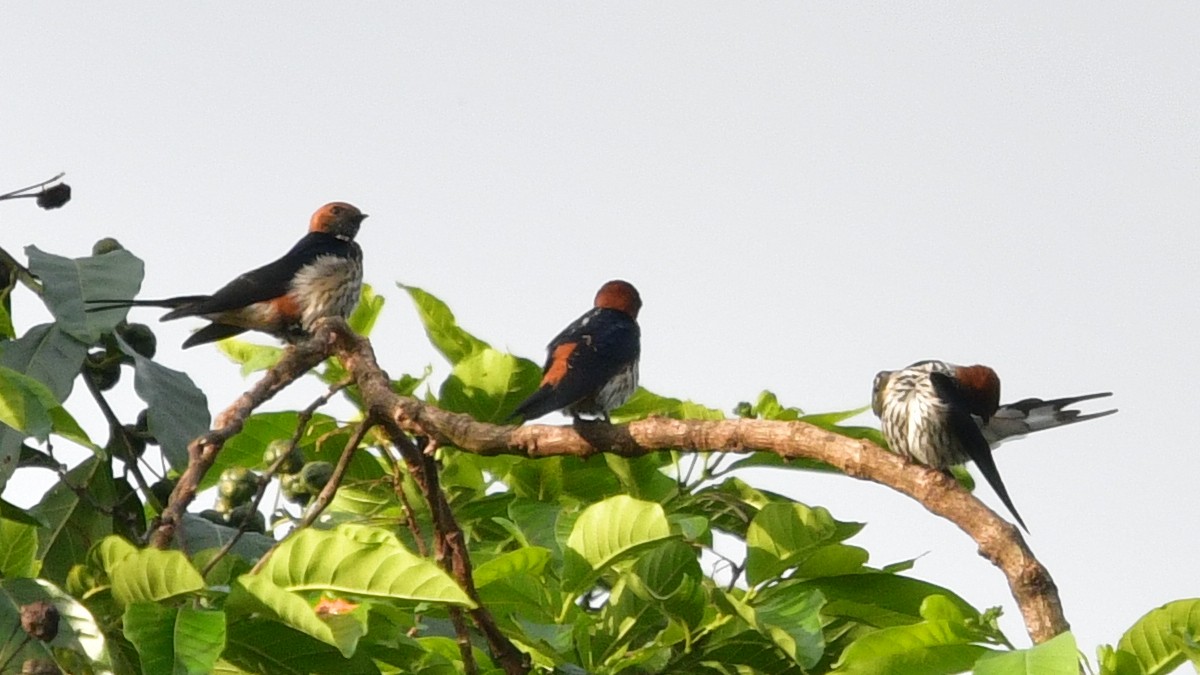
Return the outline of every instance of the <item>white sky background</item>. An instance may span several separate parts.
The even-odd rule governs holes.
[[[215,12],[177,4],[108,5],[6,4],[0,34],[0,192],[67,170],[75,200],[50,214],[25,201],[0,205],[0,244],[19,256],[26,243],[63,255],[86,255],[99,236],[115,235],[148,263],[144,297],[212,291],[238,273],[278,257],[302,234],[311,211],[328,200],[349,200],[371,214],[362,231],[367,277],[390,301],[373,337],[381,362],[394,376],[440,362],[395,281],[422,286],[446,300],[465,326],[493,344],[540,361],[546,341],[585,309],[603,280],[629,278],[644,297],[642,382],[650,389],[727,409],[766,388],[813,413],[866,405],[874,372],[925,358],[988,363],[1003,377],[1005,401],[1113,390],[1120,415],[1007,444],[997,459],[1012,497],[1031,528],[1030,545],[1054,576],[1084,653],[1116,639],[1142,613],[1167,600],[1200,595],[1196,579],[1194,411],[1200,408],[1196,254],[1200,249],[1200,5],[1193,3],[883,3],[873,6],[668,3],[541,4],[379,3],[338,10],[330,3],[240,3]],[[760,484],[869,525],[853,542],[870,550],[876,566],[924,554],[911,574],[950,587],[979,607],[1004,605],[1004,628],[1019,645],[1028,642],[1005,582],[961,532],[886,488],[841,477],[782,472],[757,475]],[[190,372],[219,411],[248,385],[213,347],[178,350],[195,321],[158,325],[160,362]],[[69,405],[103,439],[94,405],[77,395]],[[123,380],[118,408],[131,421],[139,406]],[[304,405],[320,391],[311,385],[272,406]],[[37,498],[24,481],[4,496],[24,503]],[[19,330],[38,320],[27,301],[17,307]],[[1003,509],[985,485],[981,498]]]

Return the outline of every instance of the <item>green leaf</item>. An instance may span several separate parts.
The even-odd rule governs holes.
[[[140,602],[154,602],[202,590],[205,586],[203,578],[183,553],[179,551],[165,551],[152,548],[130,550],[129,544],[118,537],[108,537],[98,548],[99,555],[111,584],[113,596],[122,606]]]
[[[59,402],[45,385],[33,378],[6,367],[0,365],[0,423],[43,441],[48,437],[52,425],[49,410],[59,406]]]
[[[821,507],[813,508],[797,503],[792,504],[773,502],[763,506],[751,522],[747,532],[746,542],[748,548],[746,566],[747,581],[753,586],[777,576],[789,568],[798,565],[824,545],[844,539],[842,525],[834,520],[827,510]]]
[[[870,405],[859,408],[850,410],[806,415],[801,416],[799,420],[819,427],[841,433],[843,427],[836,426],[841,422],[857,416],[869,410]]]
[[[0,542],[4,542],[0,549],[0,578],[33,577],[37,576],[40,570],[40,562],[37,558],[38,544],[38,526],[21,523],[6,519],[0,519]]]
[[[54,324],[43,324],[31,328],[21,338],[0,344],[0,364],[29,376],[45,384],[59,402],[65,401],[72,391],[74,383],[79,374],[87,353],[88,345],[72,337]]]
[[[781,589],[793,586],[800,588],[820,590],[828,601],[821,612],[827,617],[843,617],[868,626],[883,627],[912,624],[922,620],[922,609],[928,597],[937,595],[954,604],[959,615],[978,621],[980,613],[960,597],[948,590],[927,582],[887,573],[865,573],[800,580],[787,580],[777,586]]]
[[[473,577],[476,588],[482,588],[495,581],[518,575],[527,574],[538,576],[542,575],[551,559],[551,552],[543,547],[530,546],[507,552],[480,565],[475,569]]]
[[[453,365],[490,346],[459,327],[453,314],[445,303],[418,287],[396,284],[408,293],[417,310],[428,337],[435,348]]]
[[[142,356],[135,351],[123,340],[118,337],[118,344],[123,352],[134,359],[135,373],[134,388],[139,397],[147,404],[149,429],[158,442],[171,467],[179,472],[187,467],[189,443],[209,430],[210,418],[206,396],[186,374],[166,367]]]
[[[932,675],[958,673],[968,670],[988,649],[976,643],[982,638],[979,632],[962,622],[943,619],[933,619],[914,624],[884,628],[863,635],[850,644],[843,652],[836,665],[836,673],[856,674]],[[928,613],[935,614],[947,608],[947,603],[935,602],[936,609]]]
[[[241,614],[264,616],[276,619],[310,636],[335,647],[347,658],[355,654],[360,638],[368,631],[364,621],[350,615],[318,616],[313,606],[298,594],[273,583],[269,578],[260,575],[246,574],[238,577],[226,606]]]
[[[110,334],[127,313],[127,307],[95,312],[85,312],[85,300],[102,299],[118,300],[134,298],[140,289],[144,271],[143,262],[128,251],[120,250],[97,256],[72,259],[45,253],[33,246],[27,246],[26,251],[30,261],[30,271],[39,277],[44,285],[43,299],[61,329],[85,344],[95,344],[105,332]]]
[[[0,364],[34,379],[47,386],[56,401],[62,402],[69,396],[86,354],[87,346],[71,337],[54,325],[48,324],[34,327],[17,340],[0,343]],[[17,467],[25,434],[0,425],[0,492]],[[55,416],[51,415],[52,426],[55,422]]]
[[[541,369],[533,362],[485,346],[457,360],[451,374],[442,385],[439,394],[439,406],[446,410],[468,414],[480,421],[498,423],[506,419],[527,396],[537,389],[541,378]]]
[[[231,623],[227,630],[227,644],[222,658],[250,673],[269,673],[273,675],[296,675],[353,673],[357,675],[377,675],[380,671],[370,658],[360,650],[350,659],[345,658],[336,648],[276,621],[263,619],[247,619]]]
[[[633,593],[667,615],[680,619],[690,628],[700,624],[709,601],[704,586],[704,578],[695,549],[681,541],[670,541],[657,546],[638,557],[631,570],[632,574],[625,576],[624,579]]]
[[[973,671],[975,675],[1078,675],[1080,671],[1079,654],[1074,637],[1069,631],[1029,649],[1004,652],[993,652],[986,654],[976,663]]]
[[[628,402],[610,413],[614,423],[624,423],[653,416],[664,417],[672,419],[702,419],[717,420],[725,417],[721,411],[692,402],[658,395],[640,386]]]
[[[369,336],[385,303],[385,298],[375,293],[371,285],[364,283],[362,286],[359,301],[348,319],[348,323],[352,330],[360,335],[365,337]]]
[[[137,649],[144,673],[180,675],[204,675],[212,672],[225,643],[225,616],[223,612],[187,607],[171,607],[150,603],[134,603],[126,608],[123,618],[124,633]]]
[[[30,525],[37,527],[48,527],[48,523],[12,503],[0,498],[0,518],[23,524]]]
[[[1172,672],[1187,660],[1187,643],[1200,635],[1200,599],[1193,598],[1174,601],[1152,610],[1139,619],[1121,638],[1117,646],[1114,663],[1127,662],[1130,655],[1135,659],[1141,673],[1148,675],[1158,675]],[[1106,669],[1106,672],[1125,673],[1124,669]]]
[[[49,526],[39,531],[39,557],[43,564],[42,576],[59,583],[64,582],[70,567],[83,559],[92,546],[113,532],[113,520],[111,515],[116,493],[109,464],[96,457],[90,457],[68,472],[44,495],[42,501],[29,511],[35,516],[45,521]]]
[[[216,524],[194,514],[184,514],[181,527],[181,540],[187,542],[189,550],[201,551],[223,547],[237,532],[237,528]],[[234,545],[230,552],[247,560],[256,560],[263,555],[275,544],[275,540],[268,536],[254,532],[244,532]]]
[[[574,592],[584,591],[596,576],[623,559],[648,547],[671,538],[670,525],[660,504],[637,500],[624,495],[618,495],[592,505],[583,510],[575,521],[567,541],[567,548],[576,555],[566,557],[567,566],[564,570],[564,589]]]
[[[11,286],[3,292],[0,301],[0,341],[12,339],[16,337],[15,329],[12,321],[11,310],[11,298],[9,294],[11,291]]]
[[[749,410],[751,417],[767,420],[786,421],[793,421],[799,419],[804,413],[800,408],[783,406],[773,392],[764,389],[759,395],[756,402]]]
[[[217,348],[231,360],[241,365],[240,374],[245,377],[255,372],[267,370],[277,364],[284,354],[284,350],[276,346],[259,344],[236,338],[228,338],[217,342]]]
[[[425,601],[474,607],[474,603],[442,569],[432,562],[414,555],[401,546],[394,537],[376,542],[362,541],[361,530],[339,528],[333,531],[305,529],[293,534],[278,547],[259,574],[288,591],[322,591],[366,597],[375,597],[408,601]],[[367,528],[385,534],[390,534],[376,528]]]
[[[822,627],[821,610],[825,603],[825,598],[819,591],[793,587],[771,590],[758,598],[754,606],[756,621],[756,628],[774,643],[797,664],[806,669],[813,668],[824,654],[825,642]]]

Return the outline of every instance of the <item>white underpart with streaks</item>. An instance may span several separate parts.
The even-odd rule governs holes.
[[[932,361],[923,363],[889,374],[882,393],[881,430],[892,450],[925,465],[940,469],[965,462],[969,459],[957,438],[951,433],[947,420],[948,407],[937,394],[929,377],[930,372],[953,374],[953,365]]]
[[[567,414],[604,415],[627,402],[636,390],[639,378],[638,362],[636,361],[621,370],[604,385],[600,389],[595,395],[584,399],[570,406],[566,410]]]
[[[325,255],[319,257],[298,272],[293,281],[289,293],[301,306],[301,325],[305,331],[311,332],[313,325],[318,319],[336,316],[348,318],[359,299],[362,283],[362,266],[360,260],[334,255]]]

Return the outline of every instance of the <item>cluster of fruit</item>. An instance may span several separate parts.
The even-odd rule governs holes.
[[[304,506],[325,487],[332,475],[334,468],[331,463],[324,461],[305,462],[302,452],[288,440],[280,439],[268,444],[262,459],[267,467],[274,467],[280,482],[280,492],[288,501]],[[261,478],[259,474],[244,467],[232,467],[222,472],[217,486],[218,496],[213,509],[203,511],[200,515],[211,522],[241,528],[253,532],[264,533],[266,529],[265,519],[262,513],[254,508],[254,498],[259,489]]]

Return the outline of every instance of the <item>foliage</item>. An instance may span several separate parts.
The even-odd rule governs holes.
[[[255,413],[224,449],[201,487],[220,486],[222,509],[186,517],[182,551],[145,548],[147,525],[166,499],[149,484],[169,486],[187,461],[187,442],[209,426],[208,401],[185,374],[172,370],[131,340],[124,310],[84,312],[87,299],[134,296],[141,284],[142,262],[122,249],[107,252],[75,260],[27,250],[54,322],[6,334],[0,351],[0,487],[18,472],[57,470],[58,481],[28,513],[5,502],[0,510],[0,634],[19,635],[20,607],[41,598],[56,604],[63,618],[58,636],[46,643],[10,638],[0,653],[0,664],[47,657],[72,673],[454,673],[466,668],[453,623],[455,612],[482,605],[538,670],[568,673],[956,673],[1078,673],[1077,651],[1070,633],[1028,650],[1013,650],[996,626],[997,610],[977,610],[952,591],[904,574],[909,565],[879,567],[852,541],[864,524],[840,521],[826,509],[754,488],[735,474],[742,467],[832,471],[818,463],[664,452],[634,459],[608,455],[551,458],[485,457],[442,446],[437,453],[440,479],[468,547],[479,603],[427,552],[434,519],[417,485],[374,434],[364,437],[328,510],[311,526],[297,529],[304,507],[324,483],[304,482],[336,461],[356,426],[319,411]],[[446,305],[425,290],[404,286],[430,339],[451,366],[448,376],[423,394],[428,402],[491,422],[502,420],[539,384],[538,363],[500,351],[462,327]],[[1147,615],[1099,659],[1103,673],[1160,673],[1197,656],[1200,599],[1173,603]],[[80,381],[103,410],[113,408],[103,392],[129,370],[146,409],[142,422],[123,422],[113,410],[105,443],[93,442],[62,405]],[[874,430],[839,425],[860,410],[808,416],[765,391],[735,414],[766,419],[803,420],[845,434],[879,440]],[[656,415],[719,420],[721,410],[643,390],[612,416],[620,422]],[[272,366],[283,353],[276,347],[229,339],[220,348],[248,374]],[[246,516],[271,480],[299,505],[275,504],[264,534],[251,533]],[[385,303],[369,287],[351,325],[368,335]],[[87,448],[88,457],[72,467],[60,466],[53,449],[60,439]],[[479,672],[500,672],[480,634],[471,634]],[[329,361],[307,375],[328,385],[344,378],[342,365]],[[431,376],[429,371],[396,379],[394,390],[410,396]],[[361,405],[352,388],[344,393],[351,406]]]

